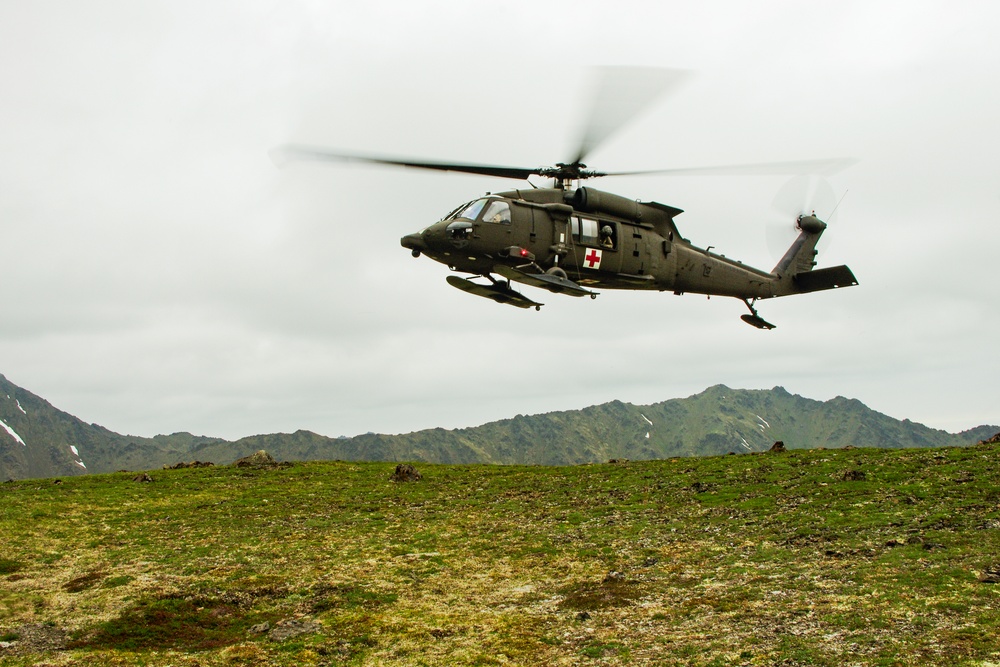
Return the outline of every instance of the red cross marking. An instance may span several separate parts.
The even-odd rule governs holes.
[[[600,264],[601,258],[601,254],[597,251],[592,248],[585,257],[585,261],[588,265],[588,268],[593,268]]]

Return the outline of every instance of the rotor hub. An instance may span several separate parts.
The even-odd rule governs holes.
[[[587,165],[579,161],[571,163],[556,163],[556,165],[551,167],[540,167],[535,173],[541,176],[553,178],[556,182],[556,188],[565,189],[572,187],[573,182],[598,177],[605,176],[607,173],[586,169]]]
[[[814,214],[809,215],[800,215],[797,220],[797,227],[801,230],[813,234],[818,234],[825,230],[827,226],[826,223],[817,218]]]

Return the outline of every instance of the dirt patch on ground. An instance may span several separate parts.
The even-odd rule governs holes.
[[[106,577],[106,573],[94,571],[76,578],[69,581],[62,586],[63,590],[72,593],[79,592],[90,588]]]
[[[642,597],[641,587],[636,582],[628,581],[624,576],[617,572],[612,572],[600,582],[586,582],[566,587],[561,591],[565,597],[559,605],[564,608],[581,611],[594,611],[625,606]]]
[[[0,635],[3,639],[0,643],[0,656],[39,653],[65,649],[68,642],[68,634],[65,629],[46,624],[38,623],[21,625],[11,630],[0,630]]]

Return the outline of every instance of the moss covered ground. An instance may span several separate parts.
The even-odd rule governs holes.
[[[420,482],[390,482],[394,464],[321,462],[260,471],[227,467],[155,471],[150,482],[135,482],[133,473],[10,482],[0,486],[0,662],[5,665],[829,665],[1000,665],[1000,584],[987,583],[1000,564],[1000,445],[911,450],[844,449],[558,467],[418,465]]]

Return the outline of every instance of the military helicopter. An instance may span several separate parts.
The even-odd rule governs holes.
[[[683,210],[653,201],[639,201],[579,184],[597,177],[649,174],[831,174],[855,162],[848,159],[816,160],[703,168],[603,173],[588,168],[584,161],[588,153],[656,96],[657,86],[646,86],[643,98],[630,104],[615,96],[612,113],[592,111],[574,159],[548,167],[526,168],[481,164],[442,162],[358,154],[291,145],[279,149],[280,157],[399,166],[525,180],[534,175],[552,179],[551,187],[531,187],[497,192],[465,202],[425,229],[402,237],[401,244],[415,257],[426,256],[457,273],[446,278],[449,284],[468,293],[524,309],[539,309],[543,305],[511,287],[514,282],[574,297],[598,297],[595,289],[672,291],[675,295],[690,293],[740,298],[751,312],[740,319],[761,330],[776,327],[759,316],[755,305],[758,300],[858,285],[856,278],[846,265],[815,269],[816,245],[827,226],[812,210],[802,210],[795,218],[797,237],[771,272],[758,269],[698,247],[682,237],[674,221]],[[594,108],[607,101],[609,85],[601,85]]]

